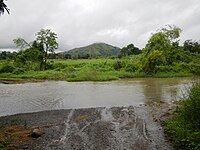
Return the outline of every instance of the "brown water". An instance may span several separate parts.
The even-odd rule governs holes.
[[[65,109],[71,109],[97,107],[129,106],[136,106],[142,104],[150,104],[154,102],[164,102],[171,103],[175,101],[180,100],[182,96],[187,94],[187,89],[193,82],[197,82],[198,78],[138,78],[140,79],[123,80],[108,82],[74,82],[76,83],[61,81],[49,81],[37,83],[13,84],[0,84],[0,116],[7,115],[22,113],[42,111],[44,110]]]

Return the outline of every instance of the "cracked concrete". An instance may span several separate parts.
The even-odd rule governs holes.
[[[157,122],[155,122],[147,106],[134,107],[130,106],[130,107],[97,108],[79,109],[63,110],[49,111],[18,115],[3,117],[0,118],[0,126],[7,126],[13,124],[22,125],[26,123],[26,126],[30,128],[39,127],[46,133],[39,138],[37,139],[31,139],[20,145],[16,145],[13,147],[9,147],[9,149],[20,149],[43,150],[58,150],[56,149],[65,150],[170,150],[173,148],[171,146],[165,139],[161,125]]]

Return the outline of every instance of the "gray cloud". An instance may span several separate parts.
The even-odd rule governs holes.
[[[58,34],[58,39],[60,47],[59,50],[64,50],[89,44],[96,42],[103,42],[115,45],[121,47],[129,43],[133,43],[141,48],[144,47],[151,33],[167,24],[175,24],[183,29],[182,40],[191,39],[199,40],[200,30],[200,0],[161,0],[150,0],[152,1],[144,0],[61,0],[57,1],[53,0],[36,0],[32,1],[22,0],[8,0],[7,4],[11,11],[10,15],[5,14],[0,17],[0,47],[5,48],[10,48],[14,47],[12,40],[17,37],[25,38],[28,41],[33,41],[36,32],[37,32],[42,28],[49,28]]]

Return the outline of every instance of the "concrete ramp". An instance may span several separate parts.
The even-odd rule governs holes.
[[[37,150],[59,150],[57,149],[64,150],[168,150],[172,149],[169,143],[165,140],[162,128],[158,123],[153,121],[153,119],[146,106],[139,107],[124,107],[102,108],[79,109],[75,110],[62,110],[58,111],[42,112],[30,114],[25,114],[1,118],[0,121],[11,120],[15,119],[20,118],[22,123],[26,121],[27,126],[31,128],[38,127],[42,128],[42,130],[46,133],[37,139],[31,139],[20,145],[12,149],[24,149],[22,148]]]

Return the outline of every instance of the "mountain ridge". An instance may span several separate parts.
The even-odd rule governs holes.
[[[89,57],[87,58],[103,57],[114,56],[118,56],[120,52],[120,48],[115,46],[110,45],[110,44],[99,42],[95,43],[89,45],[76,48],[74,48],[68,51],[63,52],[65,56],[66,55],[69,55],[74,58],[82,58]]]

